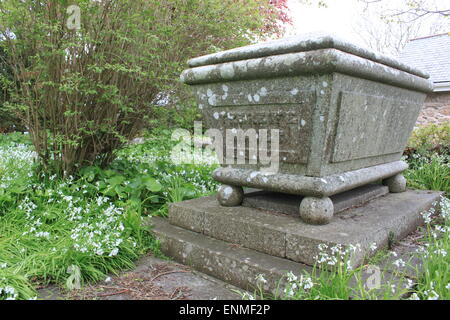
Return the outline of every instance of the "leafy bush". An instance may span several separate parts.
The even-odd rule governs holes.
[[[149,120],[147,128],[152,132],[157,133],[162,130],[167,130],[167,128],[180,128],[187,129],[193,132],[194,121],[202,120],[202,116],[196,104],[193,100],[189,100],[185,102],[176,102],[172,104],[163,106],[153,106],[153,116],[151,120]]]
[[[84,166],[97,165],[104,166],[112,161],[114,151],[140,132],[145,122],[155,116],[152,106],[158,94],[175,90],[179,99],[185,101],[185,94],[178,83],[178,77],[186,58],[209,51],[246,44],[256,37],[269,36],[279,30],[276,18],[280,10],[266,10],[277,6],[266,0],[209,0],[201,1],[167,0],[150,1],[144,0],[103,0],[99,1],[81,0],[72,1],[60,0],[41,1],[27,0],[5,0],[0,2],[0,34],[3,38],[0,44],[7,53],[8,63],[12,67],[14,78],[6,82],[11,96],[8,106],[18,113],[29,130],[37,153],[45,170],[68,176]],[[66,11],[69,5],[79,5],[81,16],[81,29],[69,30],[65,22],[71,17]],[[265,28],[268,19],[271,27]]]
[[[8,83],[12,78],[12,71],[8,64],[5,50],[0,46],[0,133],[10,132],[16,130],[24,130],[20,123],[20,121],[17,117],[5,104],[9,99]]]
[[[410,168],[405,172],[409,187],[420,189],[425,189],[443,191],[448,195],[450,194],[450,168],[449,164],[450,154],[450,123],[438,125],[433,124],[426,126],[420,127],[414,130],[410,138],[404,154]]]
[[[410,155],[414,153],[419,153],[424,155],[431,151],[436,152],[440,154],[450,154],[450,123],[439,124],[441,125],[432,124],[420,127],[414,130],[408,142],[407,147],[405,154]]]

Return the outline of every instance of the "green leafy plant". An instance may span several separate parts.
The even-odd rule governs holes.
[[[419,256],[423,264],[421,270],[418,270],[418,284],[415,291],[416,291],[412,298],[416,299],[439,300],[450,300],[450,260],[448,256],[450,248],[450,200],[447,198],[442,198],[438,207],[439,211],[431,209],[422,214],[426,224],[426,237],[422,241],[422,245],[419,251]]]
[[[85,176],[60,179],[55,175],[36,174],[34,168],[37,164],[35,160],[37,156],[30,145],[19,142],[26,139],[25,135],[14,134],[9,136],[2,136],[0,140],[0,299],[26,299],[37,297],[33,286],[54,282],[71,289],[90,281],[96,281],[104,279],[108,273],[115,273],[124,268],[131,268],[135,259],[150,249],[154,252],[158,252],[157,242],[142,224],[142,218],[137,208],[128,199],[122,198],[115,192],[111,197],[105,194],[107,189],[88,182],[90,170],[86,169]],[[117,173],[105,173],[99,169],[100,174],[112,185],[117,186],[117,181],[122,180]],[[150,179],[143,184],[154,193],[159,188],[156,180]]]
[[[8,84],[9,100],[6,105],[17,114],[29,129],[32,140],[44,171],[69,176],[84,166],[100,165],[104,167],[112,161],[114,151],[138,134],[147,121],[159,115],[153,109],[156,97],[165,91],[185,102],[187,94],[177,80],[187,58],[218,49],[237,46],[259,37],[267,37],[281,30],[276,18],[280,16],[280,10],[266,0],[248,0],[244,1],[224,0],[187,1],[183,0],[103,0],[99,1],[81,0],[20,1],[6,0],[0,2],[0,46],[6,52],[7,62],[12,71],[13,79],[2,78],[4,84]],[[67,12],[69,5],[77,5],[80,10],[80,28],[69,29],[66,22],[73,17]]]
[[[417,154],[427,155],[430,151],[437,153],[447,155],[450,153],[450,123],[444,123],[439,125],[435,124],[432,124],[425,126],[420,127],[414,130],[408,142],[407,147],[405,154],[408,155]]]
[[[405,173],[405,177],[407,178],[408,186],[417,189],[444,191],[448,196],[450,193],[450,173],[449,156],[443,155],[432,154],[428,156],[424,156],[419,154],[415,154],[408,159],[410,167]]]

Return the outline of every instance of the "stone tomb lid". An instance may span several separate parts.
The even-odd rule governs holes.
[[[188,61],[189,67],[193,68],[197,67],[242,60],[251,59],[283,54],[309,51],[323,49],[335,49],[367,59],[414,75],[423,78],[428,79],[430,75],[418,69],[403,63],[393,57],[379,53],[370,50],[351,43],[334,35],[325,33],[310,33],[256,44],[237,48],[194,58]]]

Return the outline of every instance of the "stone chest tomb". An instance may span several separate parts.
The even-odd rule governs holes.
[[[335,210],[329,197],[382,179],[392,192],[405,191],[406,182],[401,173],[408,167],[400,158],[427,94],[432,88],[426,74],[386,56],[379,55],[330,36],[319,35],[315,37],[295,37],[244,47],[196,58],[189,61],[190,68],[181,75],[182,82],[192,86],[208,126],[223,131],[227,129],[279,129],[278,170],[269,174],[263,170],[260,162],[225,165],[214,173],[214,178],[224,184],[219,193],[219,201],[226,206],[240,205],[243,200],[243,187],[251,187],[264,190],[304,196],[299,209],[300,215],[304,221],[314,224],[322,224],[330,221]]]
[[[265,149],[276,156],[276,170],[269,170],[260,153],[253,152],[254,145],[230,147],[226,140],[222,141],[232,152],[228,159],[244,153],[245,162],[234,161],[226,162],[212,174],[222,184],[217,195],[170,204],[169,219],[152,218],[155,233],[161,241],[162,249],[167,255],[198,270],[246,289],[254,289],[257,285],[255,277],[262,273],[267,281],[263,290],[274,292],[288,271],[300,274],[316,263],[320,247],[340,246],[357,248],[349,261],[352,266],[361,265],[366,257],[374,253],[370,248],[387,246],[390,241],[402,239],[423,222],[420,213],[435,205],[440,196],[439,192],[407,190],[402,172],[408,167],[400,158],[425,98],[431,87],[426,74],[388,57],[377,54],[328,35],[307,35],[258,44],[191,59],[187,70],[182,73],[181,80],[192,87],[208,127],[220,132],[239,130],[243,132],[268,130],[278,133],[278,144],[272,133],[270,141],[264,141],[267,135],[256,135],[258,151]]]

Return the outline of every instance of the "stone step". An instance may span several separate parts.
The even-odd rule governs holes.
[[[209,237],[171,225],[165,218],[153,217],[151,221],[153,232],[161,242],[161,248],[164,253],[179,262],[189,266],[199,271],[251,292],[258,287],[257,275],[261,275],[267,280],[265,284],[259,283],[265,292],[275,293],[278,288],[284,288],[286,272],[290,272],[298,276],[313,269],[306,265],[277,257],[272,256]]]
[[[409,190],[402,193],[389,194],[375,199],[362,206],[349,209],[335,215],[329,225],[313,226],[302,222],[298,217],[245,207],[223,207],[219,205],[214,197],[207,197],[171,204],[169,210],[169,219],[170,223],[181,228],[199,233],[212,238],[235,244],[270,255],[306,264],[313,265],[319,252],[318,245],[325,244],[332,246],[337,244],[348,245],[360,245],[362,249],[353,255],[352,266],[356,267],[367,257],[371,254],[370,246],[374,243],[378,248],[385,247],[392,239],[401,239],[417,228],[423,221],[420,213],[430,208],[434,202],[439,201],[440,192]]]
[[[158,217],[153,217],[147,221],[152,231],[161,242],[161,249],[167,256],[196,270],[249,292],[253,294],[255,290],[261,289],[265,292],[277,297],[284,296],[287,280],[286,273],[291,272],[298,277],[302,275],[310,276],[313,268],[307,265],[276,257],[211,238],[201,234],[183,229],[172,225],[165,219]],[[392,269],[392,262],[389,257],[382,261],[379,266],[381,270],[380,288],[375,291],[377,298],[382,299],[386,287],[395,284],[396,293],[404,287],[409,278],[415,279],[409,275],[404,274]],[[365,266],[361,271],[356,273],[349,281],[348,285],[355,290],[356,296],[359,292],[361,285],[367,286],[369,278],[373,276],[373,266]],[[263,283],[257,280],[260,275],[268,282]],[[404,257],[399,250],[399,257]]]

